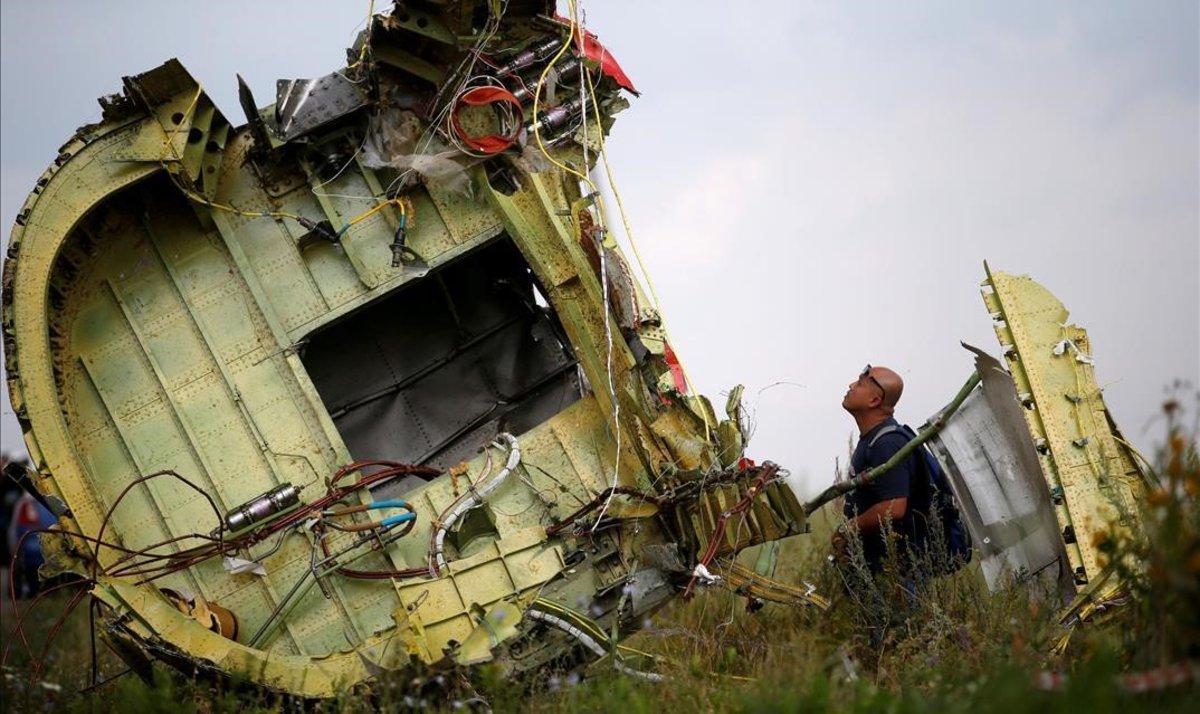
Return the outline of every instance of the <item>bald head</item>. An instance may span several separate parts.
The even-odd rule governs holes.
[[[868,374],[883,391],[882,406],[891,413],[897,404],[903,392],[904,384],[899,374],[889,368],[880,366],[872,366]]]
[[[892,415],[899,400],[902,395],[904,386],[902,378],[892,369],[880,366],[870,366],[859,373],[858,377],[851,383],[843,399],[842,407],[850,412],[860,424],[874,424]]]

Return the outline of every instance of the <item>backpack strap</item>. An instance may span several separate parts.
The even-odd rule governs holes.
[[[919,485],[910,483],[910,497],[916,485],[921,495],[930,495],[930,501],[933,495],[927,493],[930,485],[940,489],[944,486],[939,482],[938,475],[925,460],[925,448],[922,444],[914,453],[910,454],[910,458],[915,457],[919,472],[925,475],[924,483]],[[880,430],[868,443],[868,448],[873,448],[880,439],[889,434],[898,432],[910,440],[916,438],[915,432],[908,425],[892,424]]]
[[[935,500],[939,501],[936,505],[942,510],[943,528],[950,528],[957,525],[958,538],[947,534],[948,547],[952,548],[952,553],[964,563],[971,560],[972,537],[962,518],[953,490],[946,475],[926,446],[921,445],[909,456],[916,458],[918,473],[924,475],[911,480],[909,486],[909,498],[917,497],[920,504],[933,509]],[[898,431],[909,440],[916,439],[917,433],[906,425],[893,424],[881,429],[868,444],[869,448],[874,446],[883,436]],[[918,510],[915,515],[925,518]]]
[[[880,439],[888,434],[901,431],[901,427],[897,424],[893,424],[887,426],[882,429],[872,438],[868,444],[868,448],[873,448]]]
[[[880,439],[889,434],[894,433],[899,433],[909,439],[915,438],[915,435],[906,426],[898,424],[891,424],[880,430],[868,443],[868,448],[873,448]],[[918,465],[918,472],[925,473],[927,482],[929,475],[927,465],[923,463],[922,455],[918,453],[909,454],[909,458],[916,457]],[[918,493],[925,494],[928,490],[928,485],[924,485],[916,483],[910,482],[909,487],[909,497],[911,498],[913,494],[914,488],[918,489]],[[922,481],[919,478],[913,481]]]

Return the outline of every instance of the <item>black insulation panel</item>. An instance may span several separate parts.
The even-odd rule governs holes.
[[[553,313],[535,303],[535,282],[521,254],[508,239],[491,243],[373,303],[309,337],[300,357],[352,455],[357,459],[383,459],[445,467],[467,458],[502,430],[518,435],[549,418],[580,397],[580,381],[571,350]]]

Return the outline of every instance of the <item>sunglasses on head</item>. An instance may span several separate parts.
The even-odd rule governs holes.
[[[860,374],[860,379],[864,378],[864,377],[868,379],[880,389],[883,401],[886,401],[887,394],[886,390],[880,382],[871,374],[872,366],[868,363]]]

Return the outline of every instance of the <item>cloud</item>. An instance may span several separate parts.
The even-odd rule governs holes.
[[[743,153],[712,157],[689,178],[664,197],[664,207],[647,222],[644,232],[634,230],[640,241],[653,245],[653,255],[666,256],[673,272],[685,272],[699,267],[718,268],[725,263],[741,232],[746,214],[768,188],[768,166],[775,168],[767,159],[748,150]]]
[[[784,50],[762,46],[760,65],[788,70],[765,83],[724,70],[723,55],[690,58],[689,72],[734,95],[733,101],[698,101],[687,81],[658,88],[667,95],[636,105],[621,122],[686,126],[678,142],[654,143],[642,132],[614,138],[624,190],[678,348],[700,389],[714,395],[740,381],[754,390],[779,380],[802,382],[807,389],[773,390],[762,395],[752,453],[791,466],[803,491],[814,492],[827,481],[853,427],[838,405],[846,384],[867,360],[890,363],[910,382],[900,415],[916,425],[948,400],[972,368],[959,338],[996,351],[995,338],[977,291],[985,258],[997,269],[1030,274],[1058,294],[1093,337],[1110,408],[1133,433],[1156,411],[1163,384],[1177,377],[1200,378],[1200,288],[1195,274],[1200,255],[1200,169],[1196,166],[1198,99],[1162,67],[1162,48],[1104,52],[1068,17],[1034,29],[972,19],[967,28],[944,28],[949,40],[866,42],[869,32],[829,18]],[[737,156],[751,157],[754,181],[738,182]],[[710,256],[679,255],[680,240]],[[707,206],[729,208],[714,218]]]

